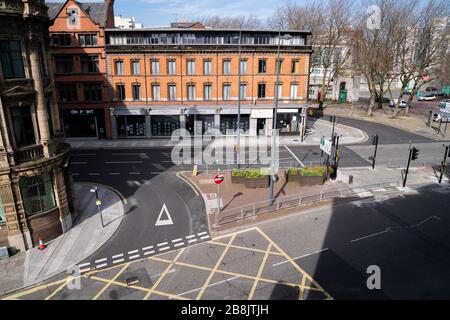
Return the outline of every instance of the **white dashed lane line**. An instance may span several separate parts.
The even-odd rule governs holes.
[[[179,238],[144,247],[140,249],[131,250],[127,252],[127,257],[122,253],[114,255],[110,258],[110,264],[115,265],[126,261],[127,260],[131,261],[140,258],[140,257],[152,255],[159,252],[159,253],[167,251],[170,249],[174,249],[193,243],[200,242],[203,240],[209,239],[212,237],[206,232],[200,232],[200,233],[188,235],[183,238]],[[92,263],[88,262],[78,265],[81,273],[87,272],[94,269],[100,269],[108,266],[108,258],[104,257],[106,258],[96,259],[94,262],[95,267],[89,267],[88,266]],[[87,268],[81,269],[83,267],[88,267]],[[141,250],[142,253],[138,253]]]

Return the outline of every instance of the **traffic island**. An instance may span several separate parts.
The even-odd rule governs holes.
[[[201,171],[197,176],[193,176],[191,172],[184,172],[183,176],[190,180],[202,194],[204,199],[211,231],[225,230],[235,226],[271,218],[280,214],[274,211],[284,212],[289,203],[298,204],[300,195],[304,195],[301,206],[305,208],[323,204],[332,201],[333,196],[348,188],[346,183],[330,180],[326,181],[325,168],[305,168],[301,170],[291,169],[290,174],[285,171],[278,171],[276,175],[276,181],[274,185],[274,202],[270,204],[268,198],[268,190],[269,176],[263,174],[259,175],[254,171],[259,169],[246,169],[219,172],[224,181],[218,186],[215,181],[218,172],[212,171],[206,173]],[[258,211],[252,219],[240,219],[235,223],[227,220],[233,219],[243,213],[245,218],[254,210]],[[217,212],[220,202],[220,218]],[[220,200],[216,197],[220,192]],[[301,181],[299,184],[296,178]]]

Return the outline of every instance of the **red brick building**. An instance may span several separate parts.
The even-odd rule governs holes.
[[[126,29],[106,29],[106,45],[108,77],[113,93],[111,120],[113,138],[160,137],[169,136],[173,130],[180,128],[193,132],[195,121],[201,122],[202,131],[215,128],[226,134],[233,134],[237,127],[237,110],[239,86],[241,94],[241,127],[248,135],[267,134],[272,125],[274,106],[278,44],[280,43],[280,58],[279,105],[277,126],[282,132],[291,133],[299,132],[300,112],[307,102],[308,72],[311,48],[307,43],[308,31],[282,31],[281,36],[286,38],[279,41],[279,32],[267,30],[241,30],[241,47],[239,43],[240,30],[203,28],[200,24],[173,25],[166,28]],[[239,85],[239,64],[241,73]]]
[[[78,137],[111,138],[111,127],[109,105],[110,100],[107,77],[108,72],[106,63],[105,44],[105,28],[114,28],[114,13],[113,8],[114,0],[106,0],[102,3],[82,3],[72,0],[68,0],[63,3],[46,3],[49,8],[48,13],[52,23],[49,29],[51,38],[50,51],[59,107],[66,137]]]

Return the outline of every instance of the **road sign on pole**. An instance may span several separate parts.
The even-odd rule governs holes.
[[[320,144],[320,149],[322,150],[329,155],[331,155],[332,144],[330,140],[326,139],[325,137],[321,137]]]
[[[214,182],[216,183],[217,187],[217,192],[218,206],[217,209],[219,214],[220,212],[220,186],[223,182],[224,181],[224,177],[223,175],[219,173],[214,178]]]

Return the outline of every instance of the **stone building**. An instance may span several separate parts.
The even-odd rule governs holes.
[[[41,237],[43,241],[50,241],[70,228],[76,211],[74,210],[73,183],[68,165],[71,147],[63,142],[63,133],[57,106],[49,56],[47,51],[49,39],[48,33],[49,21],[46,7],[43,0],[0,0],[0,246],[7,246],[22,250],[28,249],[36,245]]]

